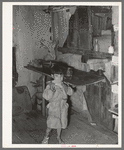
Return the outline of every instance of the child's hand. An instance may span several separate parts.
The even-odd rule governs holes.
[[[56,85],[52,84],[51,83],[50,88],[54,93],[56,91],[55,86]]]

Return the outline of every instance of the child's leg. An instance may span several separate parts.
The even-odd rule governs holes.
[[[57,138],[59,142],[59,144],[63,143],[61,139],[61,130],[63,129],[60,128],[58,129],[57,130]]]
[[[50,128],[48,128],[46,129],[46,133],[45,137],[48,137],[50,132],[52,129]]]
[[[42,142],[42,144],[48,144],[49,136],[49,134],[51,130],[51,128],[47,128],[46,130],[46,134]]]

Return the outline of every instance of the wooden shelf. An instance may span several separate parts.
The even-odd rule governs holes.
[[[102,52],[98,52],[89,50],[84,50],[73,48],[68,48],[64,47],[66,48],[62,47],[59,47],[58,50],[59,51],[63,53],[70,53],[74,54],[85,55],[89,56],[89,58],[100,59],[107,59],[105,58],[111,59],[113,54],[106,53]]]
[[[99,82],[104,82],[104,76],[100,76],[95,73],[91,72],[86,72],[76,69],[73,68],[73,74],[72,79],[66,78],[64,79],[64,83],[65,82],[71,85],[75,86],[86,85],[93,84]],[[43,74],[42,73],[47,76],[51,77],[51,73],[50,68],[40,68],[29,65],[28,66],[24,66],[24,68],[26,68],[30,70],[34,71],[38,73],[39,73]]]
[[[118,116],[118,108],[114,108],[116,107],[110,109],[107,111],[109,111],[113,114]]]

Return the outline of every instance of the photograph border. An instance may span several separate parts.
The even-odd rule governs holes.
[[[12,20],[13,13],[12,6],[15,5],[41,5],[87,5],[92,5],[97,6],[102,4],[103,3],[103,5],[112,5],[119,6],[119,39],[123,39],[122,38],[122,2],[82,2],[71,2],[71,4],[70,3],[69,1],[65,3],[64,1],[58,2],[39,2],[35,1],[37,2],[3,2],[2,5],[2,78],[3,76],[2,83],[3,87],[2,94],[3,95],[2,100],[2,144],[3,148],[61,148],[62,146],[58,144],[47,144],[49,145],[43,144],[12,144],[12,117],[12,67],[12,56],[12,50],[11,52],[12,46],[12,35],[13,31],[12,26]],[[119,102],[119,126],[118,139],[119,143],[118,144],[108,145],[103,144],[105,145],[98,144],[100,145],[82,144],[74,144],[72,145],[76,145],[76,148],[121,148],[122,144],[122,96],[122,92],[121,94],[122,89],[121,85],[122,81],[122,44],[121,40],[119,40],[119,74],[118,72],[119,78],[118,76],[119,82],[119,90],[118,88],[119,94],[118,92],[119,98],[118,96]],[[65,148],[68,148],[71,144],[63,144],[66,145]]]

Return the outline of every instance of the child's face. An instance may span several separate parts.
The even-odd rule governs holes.
[[[63,80],[63,75],[58,74],[54,74],[53,77],[56,82],[62,82]]]

